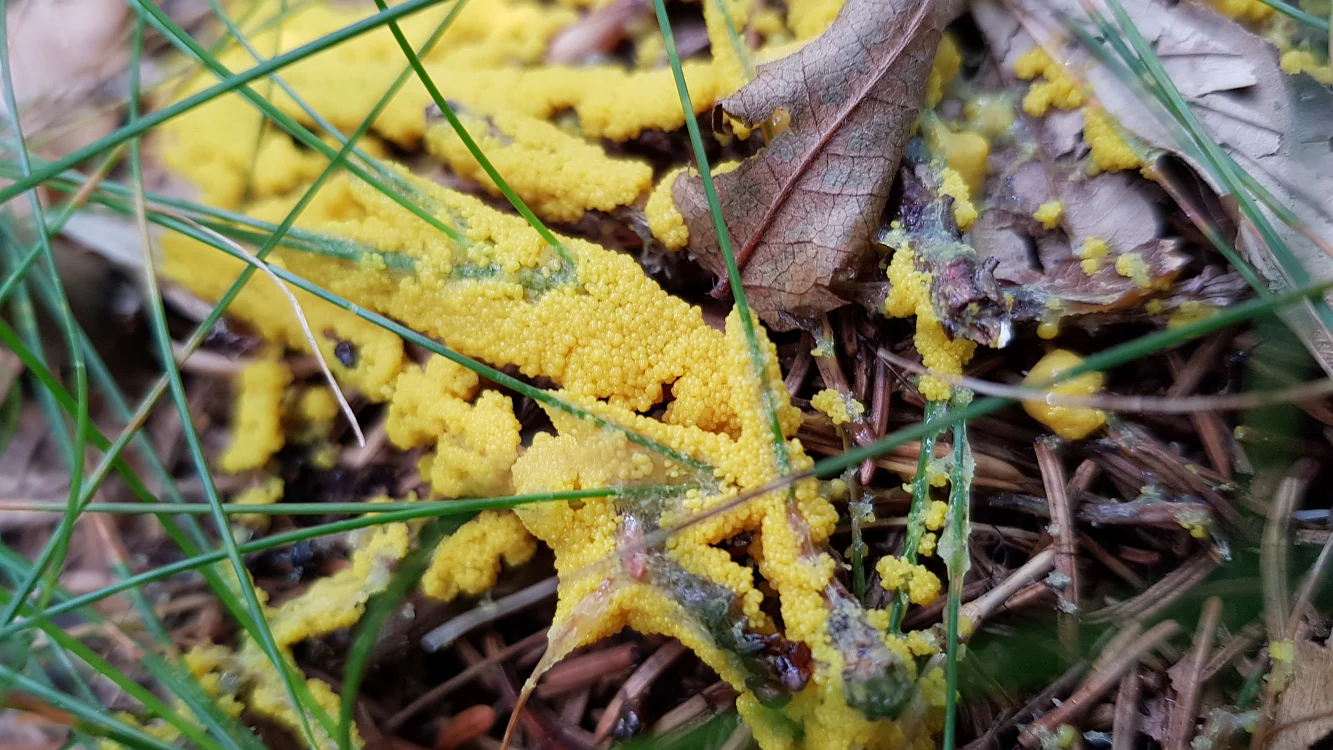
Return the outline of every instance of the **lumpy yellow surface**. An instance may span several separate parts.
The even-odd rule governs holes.
[[[1220,13],[1229,18],[1254,23],[1265,21],[1272,16],[1274,9],[1260,0],[1208,0],[1209,4]]]
[[[423,590],[433,598],[448,601],[460,594],[475,595],[485,592],[495,585],[502,569],[502,564],[513,567],[527,563],[536,551],[536,541],[512,512],[484,511],[444,540],[436,549],[430,565],[422,580]]]
[[[1055,60],[1040,46],[1034,46],[1015,61],[1014,71],[1019,80],[1034,81],[1023,101],[1024,111],[1033,116],[1042,116],[1052,108],[1071,110],[1082,106],[1084,99],[1079,82],[1066,69],[1064,64]]]
[[[896,248],[887,272],[891,290],[885,302],[885,315],[899,318],[916,316],[915,345],[930,372],[945,375],[961,375],[963,366],[975,352],[975,342],[963,339],[951,339],[944,330],[936,315],[930,293],[931,273],[917,269],[915,253],[904,239]],[[922,377],[919,384],[920,391],[927,399],[937,401],[949,398],[950,388],[947,382],[928,375]]]
[[[1327,85],[1333,84],[1333,68],[1326,62],[1321,62],[1308,50],[1289,50],[1282,53],[1280,61],[1281,69],[1286,73],[1292,75],[1298,74],[1303,72],[1308,74],[1318,82]]]
[[[1141,167],[1143,163],[1137,152],[1128,144],[1108,114],[1102,108],[1089,106],[1083,109],[1084,119],[1083,137],[1090,147],[1094,173],[1099,172],[1112,172]]]
[[[291,370],[277,359],[261,359],[245,367],[237,379],[237,396],[233,413],[231,442],[219,458],[219,467],[226,472],[237,472],[261,467],[284,446],[285,438],[282,422],[284,412],[282,396],[292,380]]]
[[[1101,391],[1105,382],[1105,374],[1098,372],[1083,373],[1053,386],[1048,384],[1064,372],[1082,363],[1083,359],[1076,354],[1067,350],[1059,349],[1046,354],[1030,371],[1022,383],[1026,387],[1039,387],[1052,393],[1064,396],[1091,396]],[[1023,408],[1032,418],[1045,425],[1062,438],[1073,440],[1084,438],[1103,425],[1107,419],[1104,411],[1091,408],[1050,404],[1034,400],[1023,400]]]
[[[1040,222],[1043,227],[1048,230],[1055,229],[1059,226],[1063,215],[1064,206],[1059,200],[1053,200],[1044,203],[1033,213],[1033,218]]]
[[[636,502],[654,502],[667,528],[814,464],[794,436],[802,418],[783,386],[775,347],[758,327],[759,373],[736,312],[720,332],[704,322],[702,311],[661,290],[628,255],[564,235],[553,248],[521,218],[388,164],[385,180],[458,236],[416,218],[379,190],[345,173],[335,174],[314,197],[296,225],[353,259],[276,249],[269,262],[463,354],[546,387],[549,428],[535,430],[525,448],[512,397],[446,356],[417,354],[395,335],[305,291],[294,292],[316,338],[313,353],[288,300],[267,276],[258,273],[230,308],[233,317],[278,349],[320,354],[350,395],[384,405],[386,435],[395,448],[427,450],[418,468],[435,496],[447,498],[585,489],[626,489],[622,495],[481,514],[438,546],[422,586],[437,599],[479,594],[494,585],[505,566],[525,563],[541,540],[554,550],[561,589],[549,659],[627,627],[678,638],[742,693],[738,703],[765,748],[925,747],[938,722],[869,720],[846,701],[843,667],[862,655],[839,629],[851,621],[871,629],[928,707],[944,704],[937,669],[918,676],[917,660],[939,650],[921,634],[892,635],[838,587],[837,562],[824,548],[839,512],[814,479],[763,495],[689,526],[652,550],[657,560],[733,594],[739,624],[759,636],[777,632],[812,649],[812,679],[780,714],[757,703],[734,653],[727,652],[669,586],[643,573]],[[623,140],[684,124],[670,70],[537,67],[552,37],[577,16],[569,7],[508,0],[472,0],[424,63],[519,196],[546,218],[564,221],[645,201],[650,228],[667,246],[684,247],[689,236],[670,198],[670,174],[650,193],[650,172],[639,162],[608,157],[596,139]],[[163,126],[162,147],[168,163],[210,203],[273,223],[283,219],[324,161],[276,132],[259,133],[259,119],[237,97],[223,97]],[[411,524],[387,524],[348,536],[349,565],[266,612],[286,659],[293,644],[354,625],[417,540]],[[284,69],[285,80],[338,127],[351,131],[402,68],[401,53],[387,31],[375,32]],[[450,168],[492,189],[458,135],[425,116],[429,97],[413,79],[374,125],[373,136],[402,149],[426,148]],[[199,653],[201,670],[240,687],[225,693],[295,732],[301,725],[275,670],[251,642],[233,651]],[[718,9],[742,29],[751,3],[727,0],[704,5],[713,59],[686,63],[685,70],[698,113],[744,84],[751,61],[729,51]],[[904,250],[893,305],[918,319],[918,347],[936,372],[960,372],[972,344],[948,340],[930,308],[929,281]],[[163,242],[165,274],[205,299],[218,299],[244,268],[242,262],[181,236]],[[287,50],[363,17],[367,10],[317,5],[284,24],[283,35],[255,39],[257,48]],[[964,203],[969,180],[985,180],[986,142],[961,133],[948,158]],[[836,15],[840,1],[800,0],[786,6],[794,37],[808,39]],[[281,438],[282,404],[269,377],[265,399],[252,421]],[[403,19],[404,32],[416,44],[432,31],[445,12],[431,10]],[[938,596],[939,579],[914,571],[904,590],[918,603]],[[300,396],[297,406],[304,421],[332,420],[330,398]],[[718,544],[749,531],[752,566],[740,565]],[[307,681],[316,701],[337,716],[337,697],[326,683]],[[255,132],[266,160],[250,175],[250,161],[246,132]],[[309,118],[280,94],[274,104],[304,123]],[[252,62],[233,50],[223,63],[238,71]],[[944,398],[948,387],[927,377],[922,389]],[[627,490],[669,487],[645,501]]]
[[[1078,257],[1081,258],[1080,266],[1085,275],[1091,276],[1099,270],[1102,262],[1109,255],[1109,245],[1104,239],[1096,237],[1087,237],[1077,252]]]
[[[483,118],[464,115],[460,118],[480,149],[506,182],[540,217],[559,222],[577,222],[588,210],[609,211],[632,203],[651,186],[652,170],[650,166],[637,159],[608,157],[603,149],[552,124],[526,114],[503,112]],[[485,173],[469,149],[447,122],[439,121],[428,129],[425,139],[428,151],[449,164],[457,175],[479,182],[497,196],[501,192]]]
[[[863,405],[854,398],[844,396],[834,389],[824,389],[815,394],[811,400],[812,407],[828,416],[835,425],[846,424],[861,417],[865,410]]]

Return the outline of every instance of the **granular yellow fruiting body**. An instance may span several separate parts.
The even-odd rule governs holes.
[[[933,373],[945,375],[960,375],[964,364],[970,359],[975,350],[975,342],[963,339],[950,339],[936,316],[930,294],[931,274],[916,269],[914,252],[903,242],[897,247],[886,274],[892,286],[885,302],[885,314],[889,317],[902,318],[915,315],[917,319],[914,341],[926,367]],[[918,386],[923,396],[934,401],[949,399],[949,384],[931,376],[923,376]]]
[[[285,438],[282,423],[284,414],[283,393],[292,381],[292,374],[289,368],[276,358],[259,360],[245,367],[240,373],[237,384],[238,392],[233,414],[231,443],[219,458],[219,467],[226,472],[238,472],[261,467],[284,446]]]
[[[232,501],[235,505],[271,505],[280,501],[284,493],[284,481],[278,476],[268,476],[261,483],[248,487],[240,492]],[[239,514],[233,517],[233,521],[260,528],[267,528],[270,520],[268,514]]]
[[[1333,66],[1327,63],[1322,63],[1308,50],[1288,50],[1282,54],[1280,61],[1281,70],[1290,75],[1294,75],[1304,72],[1320,83],[1327,85],[1333,84]]]
[[[1139,155],[1125,140],[1109,115],[1102,108],[1089,106],[1083,109],[1084,119],[1083,138],[1091,149],[1092,173],[1113,172],[1143,167],[1143,162]]]
[[[1209,4],[1221,14],[1231,19],[1252,23],[1258,23],[1266,20],[1272,16],[1274,9],[1260,0],[1208,0]]]
[[[811,400],[812,407],[828,416],[835,425],[843,425],[861,417],[865,411],[864,405],[852,397],[845,397],[834,389],[824,389],[817,393]]]
[[[1109,245],[1104,239],[1097,237],[1086,237],[1081,247],[1077,252],[1078,257],[1081,258],[1080,266],[1085,275],[1091,276],[1099,270],[1102,262],[1109,255]]]
[[[1046,354],[1030,371],[1022,383],[1028,388],[1040,387],[1052,393],[1064,396],[1091,396],[1097,394],[1104,387],[1105,377],[1100,371],[1084,373],[1053,386],[1048,384],[1059,377],[1061,373],[1082,363],[1083,359],[1069,350],[1058,349]],[[1101,410],[1091,408],[1050,404],[1034,400],[1023,400],[1023,408],[1032,418],[1045,425],[1062,438],[1073,440],[1082,439],[1106,423],[1106,414]]]
[[[1064,207],[1062,202],[1058,200],[1052,200],[1044,203],[1034,212],[1033,217],[1046,229],[1051,230],[1055,229],[1059,226],[1063,216]]]
[[[947,33],[941,36],[936,52],[932,69],[928,76],[927,83],[926,106],[934,108],[943,98],[945,89],[956,76],[960,69],[962,60],[956,43],[951,35]]]
[[[506,182],[539,216],[554,221],[570,223],[578,221],[588,210],[607,211],[632,203],[651,186],[652,168],[638,159],[608,157],[604,150],[545,121],[521,113],[501,112],[484,118],[463,115],[459,118],[480,149]],[[440,121],[430,127],[425,135],[428,152],[447,162],[456,174],[479,183],[496,195],[502,194],[448,122]]]
[[[906,591],[910,602],[919,606],[925,606],[937,599],[941,590],[941,583],[938,577],[922,565],[912,563],[898,557],[884,556],[876,565],[876,571],[879,573],[882,587],[891,592]]]
[[[931,502],[928,508],[925,520],[925,527],[932,531],[938,531],[944,524],[947,516],[948,506],[945,502],[936,500]]]
[[[426,595],[448,602],[460,594],[474,596],[483,593],[494,586],[504,565],[514,567],[525,564],[536,553],[536,541],[513,512],[484,511],[475,518],[464,524],[437,547],[429,567],[421,580]]]
[[[942,157],[944,166],[956,172],[969,191],[969,195],[981,195],[985,179],[989,167],[989,155],[990,145],[986,138],[978,133],[969,131],[955,132],[937,120],[928,132],[931,150]]]
[[[301,393],[298,402],[298,412],[302,421],[308,424],[323,426],[331,425],[336,419],[340,409],[337,399],[327,386],[315,386],[304,389]]]
[[[1014,71],[1019,80],[1032,81],[1040,77],[1044,79],[1031,85],[1023,101],[1024,111],[1035,118],[1044,115],[1052,108],[1071,110],[1082,106],[1084,99],[1079,83],[1066,69],[1064,65],[1056,61],[1040,46],[1034,46],[1015,61]]]
[[[953,168],[945,168],[941,173],[940,194],[949,196],[953,198],[953,213],[955,222],[960,230],[968,231],[978,215],[978,211],[970,199],[970,192],[968,184],[960,174]]]
[[[356,544],[347,567],[312,583],[301,595],[289,600],[268,615],[275,639],[281,646],[290,646],[303,640],[352,626],[359,620],[370,597],[387,587],[394,568],[407,553],[411,543],[411,532],[405,523],[383,525],[359,532],[353,540]]]
[[[673,195],[674,185],[678,177],[687,170],[687,167],[679,167],[668,172],[650,193],[644,209],[648,225],[654,236],[669,250],[675,251],[685,248],[689,241],[689,230],[683,216],[675,205]]]
[[[1125,253],[1116,258],[1115,269],[1120,276],[1131,279],[1139,288],[1149,289],[1154,286],[1150,268],[1141,254],[1137,253]]]

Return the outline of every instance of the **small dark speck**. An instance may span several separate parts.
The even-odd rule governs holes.
[[[334,348],[334,353],[339,362],[345,367],[352,368],[356,366],[358,355],[356,347],[347,341],[338,341]]]

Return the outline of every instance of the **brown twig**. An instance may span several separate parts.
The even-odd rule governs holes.
[[[1180,597],[1213,572],[1222,561],[1214,548],[1209,547],[1196,555],[1135,597],[1088,613],[1084,618],[1085,622],[1092,624],[1108,622],[1127,622],[1131,620],[1149,620],[1156,614],[1169,607]]]
[[[458,688],[470,682],[492,666],[521,652],[540,647],[545,642],[546,634],[543,630],[506,647],[494,656],[487,657],[419,696],[384,722],[385,732],[395,733],[410,719],[418,713],[444,698]]]
[[[607,739],[611,734],[626,708],[637,706],[646,690],[664,671],[687,651],[686,647],[678,641],[672,640],[659,648],[628,678],[608,705],[594,732],[594,742],[600,743]]]
[[[1169,718],[1167,740],[1164,746],[1167,750],[1187,750],[1195,732],[1204,675],[1222,612],[1222,600],[1217,597],[1210,597],[1204,605],[1191,652],[1180,664],[1181,669],[1179,675],[1173,675],[1173,682],[1179,682],[1176,686],[1176,698]]]
[[[1062,463],[1046,440],[1039,439],[1034,445],[1052,517],[1051,533],[1054,540],[1055,568],[1064,583],[1063,588],[1057,587],[1059,602],[1057,624],[1066,659],[1072,662],[1078,653],[1079,576],[1077,562],[1078,541]]]
[[[463,635],[480,626],[495,621],[508,615],[534,605],[555,595],[558,583],[557,579],[553,576],[496,601],[489,607],[475,607],[457,616],[432,630],[421,638],[422,648],[428,652],[433,652],[446,647]]]
[[[1028,726],[1019,738],[1019,743],[1026,748],[1042,747],[1044,741],[1053,736],[1060,725],[1075,721],[1137,664],[1143,656],[1175,633],[1179,629],[1174,621],[1164,621],[1140,636],[1123,649],[1114,648],[1121,639],[1117,639],[1107,646],[1090,675],[1070,698]],[[1125,630],[1132,632],[1139,630],[1138,625],[1132,625]]]
[[[1136,746],[1136,741],[1140,723],[1140,713],[1139,709],[1141,685],[1138,669],[1131,669],[1121,680],[1115,701],[1112,737],[1112,750],[1133,750]]]

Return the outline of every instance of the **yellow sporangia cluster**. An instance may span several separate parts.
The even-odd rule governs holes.
[[[527,563],[536,552],[536,541],[516,516],[510,512],[484,511],[437,545],[430,566],[422,578],[422,589],[433,598],[448,601],[461,594],[478,595],[494,586],[504,565],[515,567]]]
[[[435,449],[420,460],[420,476],[427,478],[434,490],[445,497],[487,496],[505,493],[509,487],[508,472],[518,455],[520,426],[513,414],[511,398],[489,389],[473,399],[479,379],[472,372],[442,357],[433,356],[424,369],[410,364],[399,377],[395,394],[389,405],[386,433],[392,443],[403,450],[429,444]]]
[[[1143,167],[1140,155],[1126,140],[1108,113],[1102,108],[1093,104],[1086,106],[1082,83],[1068,70],[1066,64],[1053,59],[1045,49],[1035,45],[1013,62],[1013,71],[1020,80],[1033,81],[1023,101],[1024,111],[1035,117],[1043,116],[1052,108],[1067,110],[1082,109],[1084,121],[1083,139],[1090,149],[1089,173],[1112,172]],[[1240,0],[1247,3],[1255,0]]]
[[[437,546],[422,587],[437,599],[479,594],[494,585],[503,567],[525,563],[541,539],[555,551],[561,595],[547,662],[625,627],[677,637],[741,692],[737,704],[765,748],[929,747],[944,700],[941,670],[917,666],[939,646],[924,633],[889,634],[887,613],[863,610],[837,583],[837,561],[824,550],[839,513],[815,479],[761,495],[649,544],[656,534],[814,464],[793,436],[802,419],[782,385],[775,347],[757,328],[763,372],[755,378],[749,340],[735,312],[721,332],[704,323],[702,312],[658,288],[631,257],[567,236],[551,247],[522,219],[390,165],[399,192],[449,230],[416,217],[381,191],[347,174],[337,174],[318,191],[296,225],[307,243],[335,245],[341,259],[279,247],[268,261],[485,364],[555,385],[545,407],[555,431],[536,433],[524,448],[511,399],[445,356],[415,357],[397,336],[304,292],[295,291],[321,354],[343,386],[386,406],[385,433],[397,448],[429,448],[419,467],[435,494],[448,497],[588,489],[618,489],[617,496],[526,506],[516,513],[482,513]],[[650,188],[646,166],[613,158],[584,139],[628,140],[646,129],[673,130],[684,122],[669,71],[537,66],[551,38],[574,19],[579,0],[552,6],[513,0],[472,0],[424,63],[498,169],[537,213],[562,222],[642,200]],[[274,224],[283,219],[324,161],[276,132],[259,133],[259,119],[239,99],[224,96],[163,128],[166,159],[209,202]],[[352,536],[349,564],[267,613],[284,655],[295,643],[353,625],[415,542],[413,524],[388,524]],[[383,29],[284,69],[284,78],[334,125],[350,131],[403,67],[402,54]],[[809,682],[781,709],[766,706],[753,689],[760,675],[745,644],[725,642],[690,602],[701,593],[731,600],[726,623],[758,639],[773,635],[808,647],[813,657]],[[193,657],[205,674],[219,676],[219,700],[236,701],[298,733],[301,722],[274,668],[248,640],[236,650],[202,649]],[[372,136],[402,148],[424,147],[456,172],[491,187],[454,133],[424,114],[429,100],[412,80],[376,122]],[[730,47],[719,11],[743,29],[750,2],[704,3],[714,59],[685,65],[692,95],[700,113],[744,83],[749,69],[777,48],[745,60]],[[229,310],[277,349],[311,351],[287,297],[263,274],[257,274]],[[166,274],[205,299],[217,299],[246,266],[189,238],[170,236],[163,242]],[[918,345],[933,366],[958,371],[972,351],[969,342],[949,342],[929,308],[929,276],[913,270],[895,283],[895,306],[918,316]],[[258,50],[289,50],[364,16],[364,11],[316,5],[287,19],[282,34],[252,37]],[[795,0],[787,6],[791,36],[809,39],[837,14],[839,0]],[[904,718],[866,718],[864,679],[890,679],[904,685]],[[668,193],[650,197],[647,214],[666,244],[682,246],[688,236]],[[986,172],[975,143],[962,142],[947,160],[962,184]],[[328,396],[289,395],[304,423],[329,423],[337,411]],[[425,11],[402,20],[411,43],[419,45],[443,18],[443,11]],[[748,566],[717,545],[743,532],[751,534]],[[310,679],[305,687],[335,717],[338,698],[325,683]],[[254,131],[268,160],[252,172],[250,156],[241,133]],[[930,579],[914,573],[905,590],[924,601]],[[288,97],[275,93],[276,106],[304,123],[310,121]],[[253,63],[234,49],[222,58],[235,71]],[[781,619],[766,614],[765,597],[775,597]],[[785,37],[771,11],[768,38]],[[280,430],[283,401],[268,401]],[[778,444],[766,410],[776,409]]]
[[[1067,71],[1064,64],[1055,60],[1040,46],[1034,46],[1014,62],[1014,74],[1022,81],[1037,81],[1030,88],[1023,101],[1024,111],[1035,117],[1045,115],[1050,108],[1073,110],[1083,105],[1084,97],[1078,80]]]
[[[237,472],[260,468],[284,446],[285,438],[282,423],[284,414],[283,401],[284,392],[292,381],[292,373],[287,366],[274,358],[258,359],[242,369],[237,380],[237,394],[232,421],[233,438],[230,444],[217,460],[222,471]]]
[[[828,416],[835,425],[846,424],[861,417],[865,411],[864,405],[850,396],[845,397],[837,391],[832,389],[824,389],[815,394],[810,401],[812,407]]]
[[[1050,386],[1062,373],[1082,363],[1082,357],[1067,350],[1057,349],[1046,354],[1029,372],[1022,383],[1026,387],[1040,387],[1054,394],[1065,396],[1091,396],[1100,392],[1105,383],[1105,375],[1100,372],[1085,373]],[[1071,440],[1082,439],[1106,423],[1106,414],[1102,410],[1084,407],[1060,405],[1034,400],[1024,400],[1022,404],[1025,411],[1034,419],[1048,427],[1059,436]]]
[[[936,374],[957,376],[962,374],[962,367],[972,358],[976,345],[971,340],[950,338],[936,316],[930,291],[932,274],[917,268],[915,252],[906,238],[900,238],[892,243],[894,252],[887,271],[891,289],[885,301],[885,316],[900,318],[916,316],[915,346],[928,370]],[[928,400],[939,401],[948,399],[951,391],[949,384],[929,374],[921,377],[918,388]]]
[[[506,112],[486,117],[461,116],[460,120],[481,150],[511,188],[522,197],[537,214],[551,221],[576,222],[589,210],[609,211],[632,203],[651,186],[652,170],[648,163],[635,159],[608,157],[603,149],[548,122],[525,114]],[[500,191],[485,173],[470,151],[449,124],[441,120],[426,130],[427,151],[448,164],[457,175],[478,182],[499,196]]]

